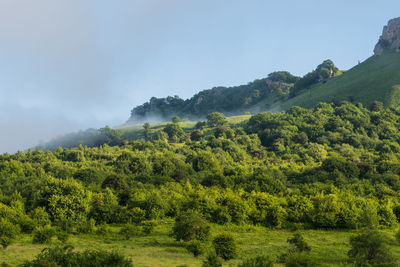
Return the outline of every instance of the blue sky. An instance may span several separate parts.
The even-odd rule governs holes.
[[[57,135],[80,129],[120,124],[127,120],[131,109],[153,96],[162,97],[176,94],[186,99],[200,90],[222,85],[226,86],[243,84],[278,70],[286,70],[297,75],[303,75],[314,68],[325,59],[332,59],[340,69],[347,69],[371,56],[382,29],[389,19],[400,16],[400,1],[303,1],[177,0],[57,0],[0,0],[0,121],[3,130],[0,134],[0,152],[22,150]]]

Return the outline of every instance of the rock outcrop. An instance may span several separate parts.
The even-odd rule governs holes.
[[[375,55],[380,55],[386,51],[393,51],[400,52],[400,17],[396,18],[389,21],[387,26],[384,26],[382,35],[381,35],[379,40],[375,47],[374,52]]]

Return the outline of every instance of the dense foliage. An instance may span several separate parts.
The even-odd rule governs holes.
[[[176,115],[186,118],[194,119],[199,118],[203,118],[209,113],[215,111],[227,114],[237,114],[246,109],[250,108],[261,101],[269,97],[281,97],[289,93],[291,87],[301,79],[292,75],[288,72],[281,71],[269,74],[267,78],[259,79],[244,85],[232,87],[217,87],[207,90],[201,91],[190,99],[184,100],[176,96],[172,97],[160,98],[153,97],[147,102],[134,108],[131,112],[130,122],[135,122],[157,118],[163,120],[169,120]]]
[[[117,252],[110,252],[99,250],[88,250],[81,252],[75,252],[72,247],[67,246],[65,247],[55,247],[50,249],[46,249],[41,252],[35,259],[26,263],[21,266],[26,267],[46,267],[53,266],[68,267],[72,266],[81,267],[95,267],[102,266],[125,267],[129,267],[133,266],[131,260],[126,258]]]
[[[204,135],[191,140],[192,130],[182,130],[179,122],[171,123],[177,131],[166,134],[170,127],[150,133],[153,140],[121,141],[121,146],[78,147],[70,149],[59,148],[54,151],[31,150],[10,155],[6,154],[0,155],[0,238],[5,248],[19,232],[28,233],[34,232],[38,242],[45,242],[53,233],[49,225],[63,231],[72,233],[93,232],[96,226],[98,232],[106,231],[106,225],[111,223],[134,224],[138,226],[124,229],[131,237],[144,232],[155,223],[148,220],[178,217],[177,225],[197,216],[198,228],[189,228],[189,233],[177,234],[183,227],[177,227],[176,240],[198,239],[190,232],[207,225],[202,220],[219,224],[231,223],[238,224],[247,223],[276,228],[306,228],[345,229],[387,227],[395,225],[400,217],[399,191],[400,187],[400,133],[400,109],[381,109],[373,111],[346,102],[336,106],[322,103],[312,110],[294,107],[284,113],[261,113],[254,116],[246,123],[238,125],[200,123]],[[192,212],[190,216],[184,216],[188,211]]]

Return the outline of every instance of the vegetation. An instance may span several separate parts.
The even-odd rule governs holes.
[[[26,267],[43,267],[54,266],[67,267],[71,266],[84,267],[111,266],[120,267],[129,267],[133,266],[132,262],[128,259],[116,252],[110,252],[98,250],[87,250],[83,252],[74,252],[71,247],[67,246],[65,247],[55,247],[50,249],[46,249],[41,252],[34,260],[28,261],[21,266]]]
[[[229,260],[235,258],[237,255],[237,250],[236,243],[233,236],[230,234],[226,233],[222,233],[217,236],[213,239],[213,246],[217,255],[225,260]]]
[[[268,255],[281,259],[282,250],[290,252],[280,262],[288,265],[301,260],[306,264],[325,262],[332,265],[363,258],[365,248],[357,250],[359,242],[349,236],[368,233],[365,229],[384,229],[393,240],[382,245],[391,254],[377,254],[400,256],[394,236],[400,215],[399,191],[400,187],[400,152],[399,139],[400,108],[366,108],[345,102],[336,104],[321,103],[312,109],[294,107],[283,113],[261,113],[234,123],[230,117],[223,124],[203,122],[188,124],[176,122],[150,127],[147,137],[134,141],[120,139],[115,146],[59,148],[52,152],[39,149],[0,155],[0,234],[5,260],[10,261],[9,253],[21,247],[36,248],[27,260],[32,260],[40,248],[57,245],[65,236],[82,251],[95,245],[114,244],[105,248],[110,251],[117,246],[120,250],[135,254],[134,261],[142,259],[138,251],[157,248],[160,255],[176,255],[167,265],[174,266],[183,263],[219,262],[212,252],[237,265],[247,258]],[[191,135],[200,127],[203,134],[192,140]],[[322,247],[330,249],[336,253],[323,252]],[[171,128],[180,134],[167,133]]]
[[[366,231],[357,236],[352,237],[350,240],[351,249],[348,253],[349,257],[358,265],[379,264],[387,263],[385,264],[395,263],[392,255],[390,251],[387,246],[389,241],[386,236],[376,231]]]

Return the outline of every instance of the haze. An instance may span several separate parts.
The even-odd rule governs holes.
[[[124,123],[128,118],[133,107],[147,101],[151,96],[162,97],[176,95],[186,98],[201,90],[220,85],[226,86],[243,84],[278,70],[286,70],[298,75],[303,75],[314,68],[325,59],[332,59],[341,69],[346,69],[369,57],[384,25],[391,18],[399,16],[400,4],[399,0],[387,1],[279,1],[185,0],[117,0],[113,1],[83,0],[0,0],[0,121],[2,128],[0,132],[0,152],[13,152],[26,149],[57,135],[91,127],[115,126]]]

